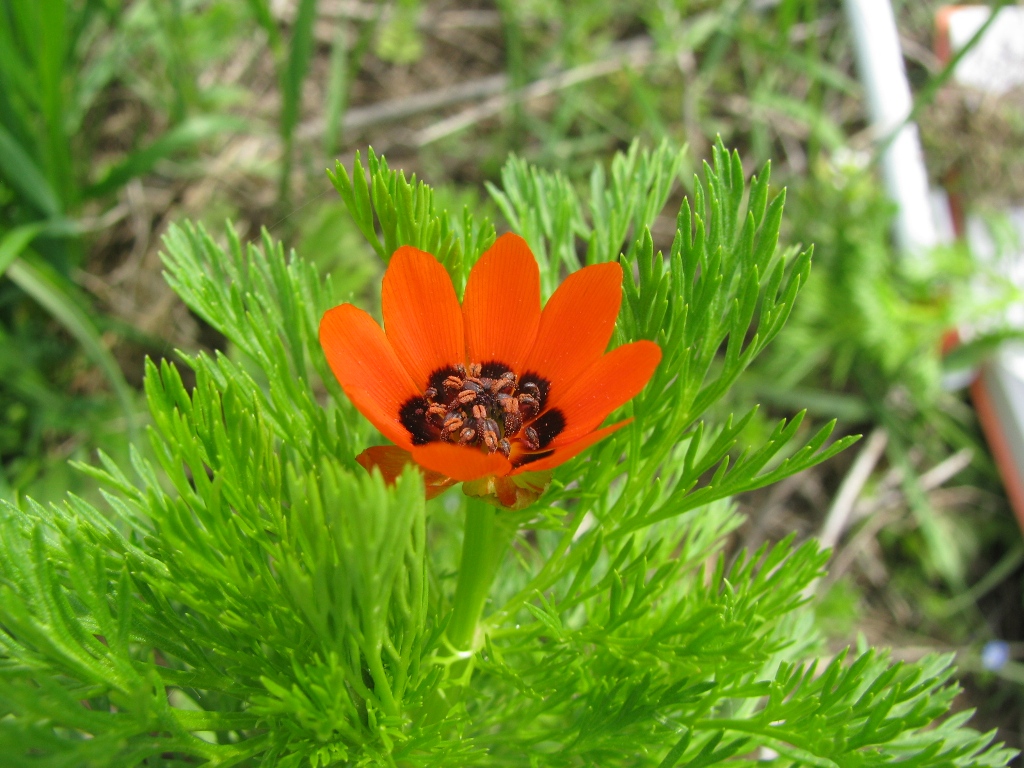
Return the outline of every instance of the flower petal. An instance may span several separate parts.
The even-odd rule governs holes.
[[[420,394],[396,355],[382,330],[368,313],[350,304],[344,304],[325,312],[320,324],[319,337],[329,365],[346,394],[358,410],[387,438],[403,448],[411,448],[410,432],[399,421],[401,406]]]
[[[427,387],[430,376],[438,370],[465,363],[465,356],[462,312],[450,278],[442,265],[430,254],[408,246],[402,246],[393,255],[383,279],[382,306],[386,335],[401,363],[421,390]]]
[[[554,397],[571,384],[572,380],[597,361],[605,350],[611,337],[621,302],[622,269],[617,262],[609,262],[586,267],[570,275],[558,288],[544,307],[535,343],[523,368],[524,375],[536,374],[550,383],[550,397]]]
[[[481,256],[470,272],[462,305],[468,357],[469,361],[483,364],[496,361],[518,371],[534,343],[541,315],[539,267],[525,240],[514,233],[506,233],[497,239],[492,247]]]
[[[622,346],[603,356],[586,370],[568,389],[549,400],[548,409],[557,408],[562,412],[565,427],[549,445],[554,448],[569,444],[591,432],[612,412],[639,394],[652,376],[661,358],[661,351],[658,345],[650,341],[639,341]]]
[[[423,468],[440,473],[458,482],[475,480],[489,475],[500,476],[507,475],[511,469],[511,465],[505,457],[498,453],[486,453],[478,449],[441,442],[436,442],[412,448],[412,458]]]
[[[426,498],[430,499],[435,497],[457,482],[440,473],[418,467],[409,452],[396,446],[375,446],[365,449],[355,460],[369,472],[375,468],[379,470],[387,485],[392,485],[408,465],[412,464],[420,469],[424,478]]]
[[[629,418],[590,433],[575,441],[557,448],[544,458],[522,465],[513,470],[513,475],[529,472],[538,472],[554,468],[568,461],[592,445],[633,421],[633,419]]]

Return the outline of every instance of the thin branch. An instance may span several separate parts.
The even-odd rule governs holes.
[[[898,487],[902,480],[902,471],[894,467],[889,476],[879,485],[881,492],[871,499],[865,499],[856,505],[853,517],[855,521],[868,516],[880,509],[897,505],[903,500],[903,493]],[[919,481],[923,492],[927,492],[938,488],[969,465],[973,457],[971,448],[964,448],[941,462],[920,476]]]
[[[837,544],[847,526],[857,500],[863,488],[884,452],[888,442],[888,434],[884,428],[878,426],[870,435],[841,484],[826,517],[819,538],[824,547],[832,548]]]
[[[834,557],[827,580],[828,585],[834,582],[849,568],[857,554],[868,540],[872,539],[879,531],[899,516],[895,512],[899,502],[904,498],[902,492],[892,491],[873,501],[864,516],[872,515],[872,519],[860,529],[852,539]],[[933,491],[942,485],[969,465],[973,454],[968,447],[950,456],[919,477],[919,483],[923,492]]]
[[[421,93],[348,110],[342,119],[342,128],[346,131],[357,130],[373,125],[400,120],[460,103],[499,94],[507,88],[508,78],[502,73]],[[306,122],[298,129],[297,136],[303,140],[317,139],[325,129],[325,120],[321,117]]]
[[[614,46],[612,55],[602,59],[554,74],[536,81],[518,91],[501,94],[469,108],[458,114],[442,120],[418,132],[412,142],[418,148],[447,137],[483,120],[499,114],[516,100],[529,100],[543,97],[578,84],[614,73],[629,67],[644,67],[652,61],[654,49],[652,40],[644,35]]]

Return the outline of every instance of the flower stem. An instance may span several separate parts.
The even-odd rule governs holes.
[[[473,650],[478,625],[488,596],[499,566],[514,532],[514,527],[499,519],[500,513],[495,507],[467,496],[466,518],[460,567],[452,614],[447,630],[447,639],[456,650]]]
[[[467,497],[466,517],[460,567],[452,614],[446,632],[447,641],[459,656],[448,668],[447,681],[431,693],[420,712],[419,723],[428,725],[440,722],[462,697],[472,669],[470,665],[475,651],[477,630],[490,589],[509,543],[515,531],[515,526],[507,522],[496,508],[471,497]]]

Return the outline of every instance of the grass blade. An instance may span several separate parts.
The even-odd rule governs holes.
[[[0,170],[8,183],[42,214],[51,218],[60,215],[62,208],[61,202],[48,181],[31,157],[6,129],[0,124]]]
[[[8,267],[20,256],[22,252],[43,229],[43,224],[33,223],[19,226],[4,234],[0,240],[0,276],[2,276]]]
[[[280,131],[284,144],[284,154],[281,172],[280,189],[280,198],[286,200],[292,163],[293,134],[300,113],[302,85],[310,66],[313,50],[313,31],[316,14],[316,0],[300,0],[297,14],[295,20],[287,61],[281,78],[282,104]]]
[[[192,147],[204,140],[221,133],[243,130],[246,124],[240,118],[224,115],[204,115],[190,118],[158,138],[147,146],[134,152],[122,161],[110,168],[101,180],[87,189],[85,195],[91,197],[102,196],[112,192],[132,179],[149,172],[157,162],[171,155]]]
[[[62,277],[41,259],[31,253],[25,253],[7,267],[6,275],[54,317],[80,343],[88,357],[101,369],[113,388],[123,410],[132,443],[136,438],[136,421],[132,390],[127,383],[117,362],[101,340],[100,334],[88,313],[80,306],[70,287]]]
[[[324,153],[331,157],[338,149],[342,118],[346,108],[348,99],[348,48],[344,30],[340,28],[335,36],[331,51],[325,112]]]
[[[267,35],[269,46],[277,61],[283,58],[283,44],[280,32],[271,12],[268,0],[247,0],[250,11],[257,22]]]

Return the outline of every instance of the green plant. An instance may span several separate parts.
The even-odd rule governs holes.
[[[85,205],[105,202],[128,182],[151,171],[160,160],[190,150],[209,137],[239,124],[225,116],[188,114],[200,105],[189,69],[180,5],[142,2],[125,9],[119,3],[44,1],[37,3],[4,3],[0,9],[0,332],[5,340],[3,369],[13,372],[0,378],[0,412],[9,418],[10,439],[0,438],[0,461],[11,466],[0,469],[0,493],[27,486],[39,467],[45,441],[80,431],[96,433],[96,421],[116,419],[104,397],[72,396],[66,389],[73,372],[66,349],[49,341],[54,320],[79,345],[86,358],[104,374],[119,406],[121,427],[132,434],[136,422],[135,397],[102,337],[108,321],[95,312],[72,280],[73,271],[83,266],[85,225],[79,219]],[[140,30],[152,48],[167,53],[170,73],[167,104],[151,103],[157,122],[165,120],[159,109],[165,106],[168,119],[155,136],[141,133],[108,163],[96,162],[97,148],[102,142],[96,116],[109,92],[146,75],[132,68],[142,57],[129,43]],[[146,27],[146,13],[164,14],[157,25]]]
[[[747,383],[758,395],[783,405],[819,394],[827,412],[832,402],[826,392],[840,393],[854,421],[873,421],[887,430],[889,464],[901,468],[903,489],[918,529],[914,536],[901,538],[901,546],[915,557],[926,575],[939,575],[954,589],[962,589],[968,560],[978,520],[963,521],[964,530],[958,533],[952,520],[937,515],[928,502],[910,458],[911,449],[923,453],[922,460],[935,464],[958,449],[971,448],[981,475],[993,475],[987,453],[974,435],[973,418],[961,405],[957,395],[943,390],[943,376],[970,368],[997,343],[1020,334],[1006,327],[1003,312],[1021,297],[997,261],[987,265],[962,245],[938,249],[914,263],[900,258],[891,244],[892,205],[870,171],[852,162],[831,162],[821,158],[795,201],[796,212],[792,219],[794,239],[816,243],[817,265],[791,322],[770,353],[759,362]],[[948,355],[943,353],[948,335],[954,329],[974,326],[979,332]]]
[[[635,422],[562,468],[538,505],[518,513],[488,511],[454,494],[425,505],[421,477],[408,471],[391,488],[353,463],[372,431],[341,394],[316,343],[319,315],[351,291],[345,273],[328,280],[269,238],[245,248],[229,229],[226,248],[196,227],[173,228],[166,242],[169,280],[185,301],[236,345],[251,367],[219,355],[187,355],[197,386],[189,394],[173,364],[147,365],[153,462],[134,453],[131,477],[106,457],[102,468],[82,466],[107,487],[105,511],[74,497],[56,507],[0,505],[0,748],[11,765],[531,765],[700,765],[757,760],[757,747],[773,749],[787,765],[1004,766],[1011,754],[965,726],[966,713],[942,719],[956,691],[946,656],[897,665],[873,650],[810,662],[819,651],[803,595],[827,559],[814,542],[785,541],[725,561],[723,540],[741,522],[728,498],[822,462],[851,443],[850,437],[825,446],[831,427],[799,440],[800,417],[781,423],[764,444],[737,452],[736,437],[749,416],[708,424],[705,412],[782,327],[809,269],[809,253],[777,249],[783,196],[769,194],[767,167],[747,186],[738,157],[720,147],[679,214],[677,235],[667,257],[654,253],[649,232],[678,168],[678,153],[634,151],[613,161],[611,180],[595,172],[594,219],[549,174],[513,161],[498,201],[520,219],[537,208],[555,218],[552,233],[583,222],[589,262],[619,258],[626,269],[625,300],[613,344],[654,338],[665,353],[646,391],[623,410]],[[376,226],[419,248],[442,246],[447,268],[462,280],[492,228],[432,207],[428,188],[392,171],[371,152],[371,181],[337,168],[334,181],[371,246],[380,247]],[[550,285],[573,263],[572,244],[535,229],[530,236]],[[470,649],[452,649],[450,617],[463,614],[473,601]]]

